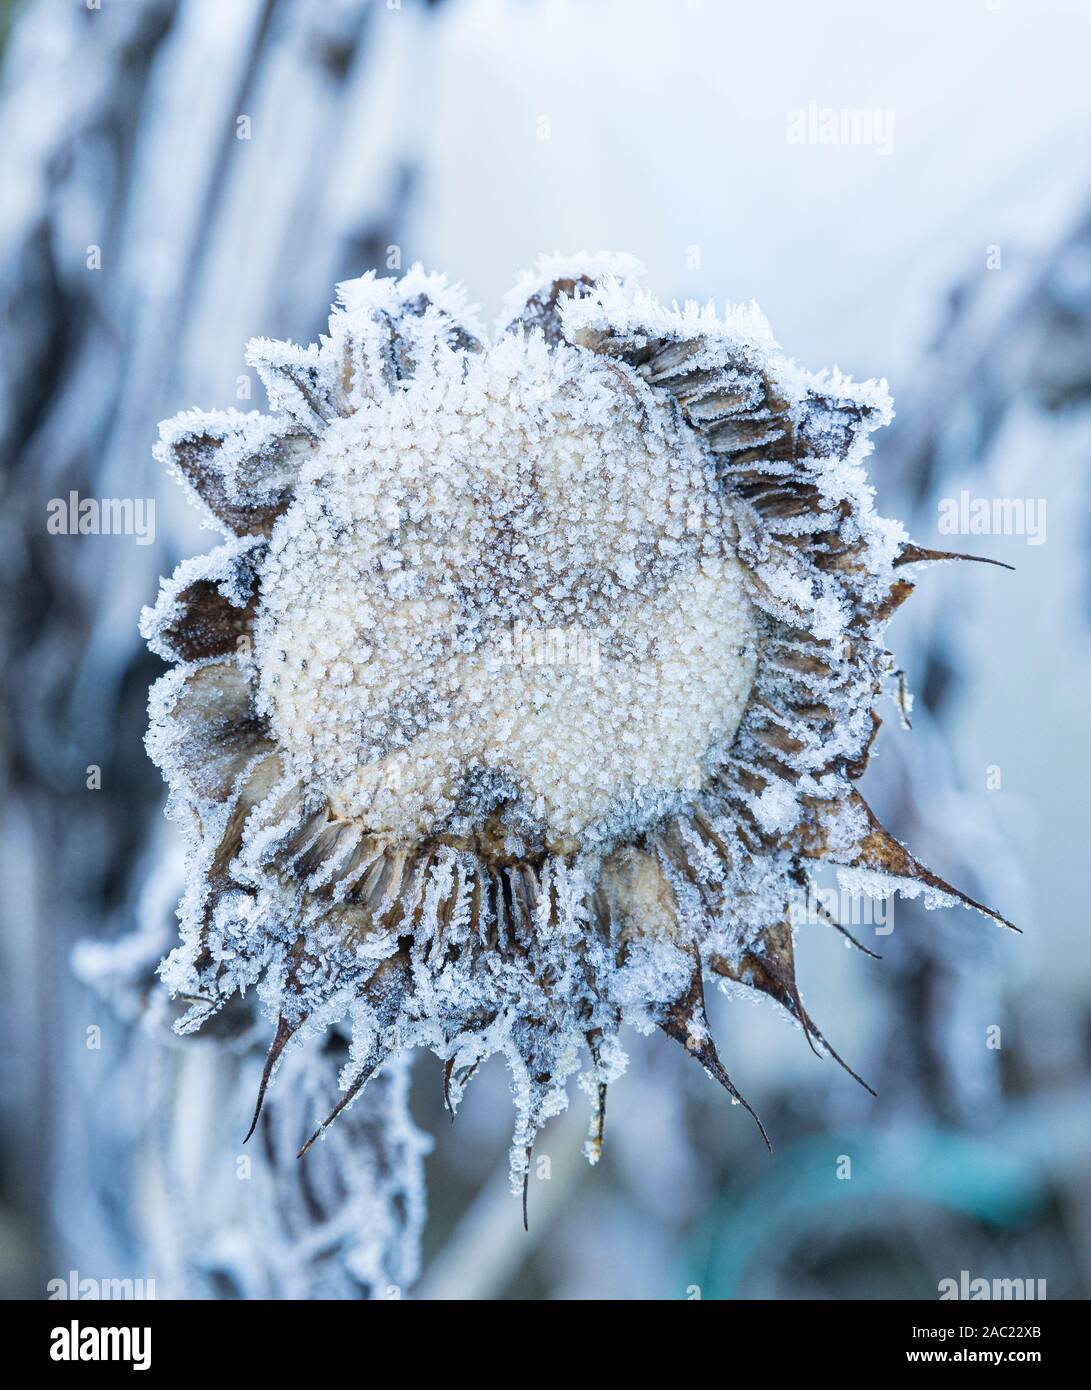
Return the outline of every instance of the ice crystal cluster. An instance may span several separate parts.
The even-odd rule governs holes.
[[[621,1026],[666,1031],[733,1093],[705,1020],[704,979],[772,995],[821,1050],[832,1051],[806,1013],[794,979],[791,905],[821,858],[840,864],[854,885],[976,905],[920,865],[879,824],[856,789],[879,722],[874,706],[894,669],[881,630],[911,589],[904,567],[936,558],[875,512],[862,463],[892,411],[884,384],[804,372],[781,353],[756,308],[662,307],[639,286],[640,268],[627,256],[546,258],[514,288],[495,336],[487,339],[458,289],[416,267],[400,280],[365,277],[342,285],[327,336],[311,347],[255,339],[246,356],[266,386],[272,413],[187,412],[163,424],[157,452],[227,539],[207,556],[184,563],[143,616],[143,635],[174,667],[152,690],[148,747],[171,787],[169,808],[190,836],[181,943],[161,968],[167,987],[190,1003],[179,1028],[195,1029],[234,994],[256,986],[274,1027],[261,1095],[287,1045],[345,1018],[353,1036],[334,1119],[394,1051],[422,1046],[441,1059],[451,1109],[479,1064],[499,1051],[511,1065],[516,1111],[512,1174],[521,1183],[540,1124],[567,1104],[566,1081],[576,1070],[593,1108],[588,1157],[599,1155],[606,1085],[625,1068]]]

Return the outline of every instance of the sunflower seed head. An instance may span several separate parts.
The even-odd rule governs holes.
[[[171,786],[170,808],[191,839],[181,944],[162,968],[167,987],[191,1001],[180,1028],[195,1028],[237,991],[256,984],[277,1027],[261,1094],[285,1049],[342,1017],[351,1019],[352,1047],[339,1114],[395,1049],[423,1045],[442,1059],[451,1109],[483,1059],[502,1051],[514,1078],[513,1180],[521,1188],[538,1128],[567,1103],[565,1079],[588,1058],[581,1083],[593,1100],[589,1158],[600,1153],[606,1086],[625,1069],[619,1027],[662,1028],[738,1099],[707,1028],[703,975],[773,996],[803,1027],[812,1045],[837,1057],[808,1016],[796,988],[790,900],[814,859],[828,858],[875,886],[970,901],[921,866],[881,828],[855,789],[879,723],[873,707],[892,670],[881,628],[912,587],[895,569],[913,550],[899,524],[876,517],[863,466],[871,432],[892,416],[884,385],[805,373],[782,355],[757,309],[663,308],[641,290],[631,257],[549,258],[520,280],[489,343],[458,289],[416,267],[400,281],[365,278],[341,286],[328,337],[308,348],[257,339],[248,351],[268,390],[273,415],[190,412],[164,424],[157,453],[229,539],[209,555],[183,565],[142,620],[148,643],[176,666],[153,688],[148,746]]]

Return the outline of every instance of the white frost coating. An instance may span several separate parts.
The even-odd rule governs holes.
[[[483,337],[483,330],[474,305],[467,305],[462,285],[450,283],[447,276],[437,272],[427,272],[418,261],[399,279],[375,277],[374,271],[337,285],[338,305],[331,322],[331,328],[338,323],[341,311],[358,327],[378,311],[395,317],[401,306],[424,295],[437,311],[461,323],[476,337]]]
[[[688,299],[682,305],[664,306],[644,288],[631,282],[631,273],[604,279],[592,296],[577,296],[565,301],[560,311],[566,335],[576,342],[587,329],[606,326],[615,332],[652,336],[676,336],[681,340],[698,337],[705,339],[697,360],[718,365],[723,344],[766,354],[772,354],[778,346],[766,317],[754,301],[741,304],[726,303],[722,315],[712,300],[703,304]],[[784,373],[798,372],[800,382],[811,382],[815,378],[797,368],[779,354]],[[874,387],[875,383],[867,383],[864,390]]]
[[[349,1014],[353,1026],[344,1097],[394,1052],[420,1045],[440,1057],[452,1110],[479,1064],[499,1051],[511,1067],[516,1114],[511,1171],[520,1182],[539,1126],[567,1104],[566,1079],[590,1056],[579,1082],[593,1102],[588,1158],[599,1156],[601,1089],[625,1068],[618,1028],[663,1029],[715,1072],[700,992],[701,969],[791,1004],[791,942],[778,937],[805,847],[851,863],[872,828],[850,781],[873,736],[872,704],[892,665],[879,637],[905,531],[876,516],[864,466],[871,432],[892,416],[885,385],[805,372],[781,353],[756,306],[664,308],[639,288],[632,257],[545,258],[517,284],[490,344],[458,287],[415,267],[398,282],[369,276],[341,285],[326,337],[311,347],[254,339],[247,355],[265,382],[275,416],[191,412],[164,424],[158,452],[234,538],[166,583],[141,627],[154,649],[182,663],[153,690],[148,748],[171,783],[170,810],[191,836],[180,945],[161,968],[167,987],[193,1001],[180,1027],[195,1028],[236,992],[252,988],[293,1045]],[[232,655],[235,610],[252,641]]]
[[[643,264],[630,254],[605,252],[589,253],[583,251],[570,255],[554,254],[541,256],[533,269],[521,272],[505,298],[496,322],[497,332],[502,334],[522,316],[528,304],[537,297],[548,293],[556,281],[574,281],[578,295],[582,287],[579,283],[585,279],[595,282],[597,286],[609,279],[616,280],[623,288],[634,288],[637,282],[646,273]]]
[[[794,828],[798,822],[801,813],[797,798],[791,786],[786,781],[778,780],[769,785],[753,803],[754,811],[763,829],[771,833],[786,833]]]
[[[508,337],[476,359],[464,375],[456,361],[416,379],[391,401],[334,422],[302,472],[296,503],[275,527],[263,578],[263,611],[256,630],[260,704],[299,778],[326,791],[335,812],[413,841],[455,813],[488,815],[500,785],[512,788],[547,842],[631,833],[662,812],[664,798],[698,787],[727,752],[754,679],[756,622],[732,546],[733,522],[710,465],[685,439],[639,379],[570,349],[548,352],[541,340]]]
[[[262,537],[249,536],[231,539],[207,554],[183,561],[170,579],[162,579],[156,604],[142,608],[140,619],[140,632],[153,652],[168,660],[176,655],[164,639],[164,634],[182,619],[186,612],[184,596],[191,586],[202,581],[215,583],[218,592],[231,604],[240,609],[249,601],[255,573],[254,565],[255,553],[264,549],[265,541]]]
[[[236,534],[198,489],[195,480],[200,462],[216,476],[221,505],[249,507],[273,504],[294,484],[302,458],[313,444],[296,419],[286,415],[267,416],[256,412],[192,410],[183,412],[159,425],[159,439],[152,453],[182,485],[189,501],[203,513],[207,525],[217,526],[232,538]]]
[[[911,900],[923,896],[923,904],[926,909],[946,908],[963,905],[958,897],[916,880],[865,868],[837,866],[836,874],[840,888],[849,895],[861,895],[880,900],[888,900],[896,894]]]

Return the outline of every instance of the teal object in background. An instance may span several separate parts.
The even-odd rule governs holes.
[[[746,1299],[746,1273],[762,1251],[795,1243],[804,1234],[833,1226],[846,1230],[876,1227],[889,1223],[890,1204],[922,1203],[998,1227],[1017,1226],[1048,1199],[1045,1177],[1037,1163],[990,1145],[942,1130],[909,1130],[879,1137],[863,1131],[822,1134],[795,1144],[776,1154],[758,1183],[734,1182],[714,1209],[708,1228],[690,1247],[682,1286],[700,1288],[702,1298]]]

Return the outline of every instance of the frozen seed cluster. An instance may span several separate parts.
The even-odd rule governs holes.
[[[636,373],[567,346],[550,351],[541,337],[509,336],[471,359],[464,373],[419,376],[389,402],[371,402],[332,424],[301,470],[294,501],[274,528],[262,580],[262,610],[254,632],[260,709],[299,776],[324,791],[336,816],[356,817],[406,843],[451,825],[482,824],[501,802],[534,839],[561,853],[644,829],[724,760],[751,688],[756,664],[757,621],[734,550],[734,524],[712,464]]]

